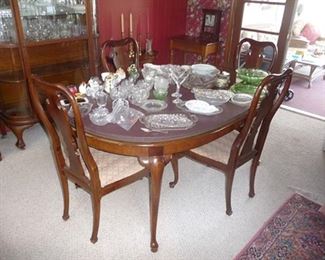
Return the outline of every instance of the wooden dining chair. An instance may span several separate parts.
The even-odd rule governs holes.
[[[135,39],[131,38],[132,37],[128,37],[123,39],[117,40],[108,40],[103,43],[101,49],[101,60],[104,72],[105,71],[115,72],[118,68],[122,68],[125,72],[127,69],[131,64],[135,64],[135,65],[138,70],[139,66],[139,49],[138,44]]]
[[[32,104],[35,111],[50,140],[53,155],[62,189],[64,206],[63,215],[64,220],[69,219],[69,199],[68,180],[74,183],[90,194],[92,203],[93,215],[93,224],[91,240],[94,244],[97,240],[100,216],[100,202],[102,197],[109,193],[135,181],[149,174],[138,162],[137,158],[107,153],[92,148],[88,146],[86,139],[82,117],[78,105],[73,96],[63,85],[48,83],[33,75],[29,85]],[[67,100],[71,105],[73,117],[69,116],[66,109],[62,107],[60,100]]]
[[[203,164],[221,171],[225,174],[226,181],[225,185],[226,209],[226,214],[232,215],[231,198],[231,194],[234,175],[236,169],[248,161],[252,160],[250,171],[249,197],[254,197],[255,193],[254,188],[254,184],[256,172],[259,161],[270,126],[272,118],[283,101],[286,93],[290,85],[292,76],[292,69],[290,68],[281,74],[271,74],[265,78],[257,88],[247,114],[245,121],[239,129],[235,130],[216,140],[207,144],[191,150],[181,155],[174,156],[172,160],[172,164],[174,171],[174,181],[170,183],[170,187],[174,187],[178,180],[178,166],[177,159],[182,156],[188,157]]]
[[[278,55],[277,46],[273,42],[267,41],[257,41],[253,39],[249,38],[244,38],[238,43],[237,48],[234,59],[235,65],[234,63],[234,68],[247,68],[262,69],[269,72],[273,72],[273,67]]]

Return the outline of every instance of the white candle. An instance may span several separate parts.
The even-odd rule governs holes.
[[[133,16],[131,12],[130,14],[130,32],[132,35],[133,27]]]
[[[124,15],[122,12],[121,17],[121,33],[124,34]]]

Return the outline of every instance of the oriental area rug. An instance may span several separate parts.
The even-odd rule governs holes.
[[[321,206],[313,202],[298,194],[293,194],[280,208],[264,225],[251,240],[234,259],[236,260],[253,259],[325,259],[325,216],[320,210]]]

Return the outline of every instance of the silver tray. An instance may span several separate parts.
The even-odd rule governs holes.
[[[148,129],[155,130],[185,130],[190,128],[194,126],[198,119],[195,115],[192,115],[184,113],[173,113],[169,114],[153,114],[145,116],[141,118],[140,117],[140,122],[144,124]]]

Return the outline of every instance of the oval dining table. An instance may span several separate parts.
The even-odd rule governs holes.
[[[145,132],[141,129],[145,126],[138,120],[128,132],[116,124],[108,124],[104,126],[93,125],[88,116],[84,117],[84,124],[88,145],[99,150],[111,153],[138,157],[140,163],[146,167],[150,172],[150,222],[151,240],[150,244],[152,253],[158,251],[158,245],[156,237],[158,213],[162,178],[165,165],[170,162],[173,155],[184,152],[212,141],[240,127],[246,118],[248,108],[240,106],[228,102],[222,105],[223,112],[215,115],[196,115],[198,120],[193,127],[185,130],[173,130],[166,132]],[[172,102],[172,99],[169,94],[167,98],[168,108],[156,113],[186,113]],[[186,100],[195,99],[190,90],[182,87],[181,92],[183,95],[182,99]],[[145,114],[150,114],[139,107],[135,106],[133,107]],[[108,108],[111,110],[111,104],[108,104]],[[168,91],[172,93],[172,86]]]

